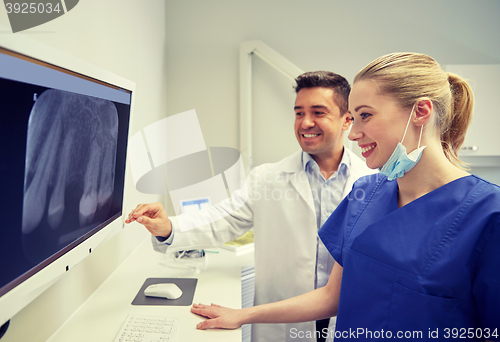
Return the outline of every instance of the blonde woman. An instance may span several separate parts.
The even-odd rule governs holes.
[[[336,340],[355,339],[405,338],[430,340],[459,339],[500,341],[500,188],[465,171],[457,155],[472,116],[473,94],[466,82],[458,76],[443,71],[432,57],[415,53],[395,53],[378,58],[359,72],[355,79],[349,99],[349,111],[354,124],[348,138],[358,143],[369,167],[380,169],[381,175],[358,179],[351,193],[338,207],[318,233],[336,262],[327,285],[309,293],[281,302],[240,310],[233,310],[216,306],[194,305],[191,311],[209,318],[199,324],[198,328],[235,328],[248,323],[289,322],[314,320],[337,315],[337,327],[333,334]]]

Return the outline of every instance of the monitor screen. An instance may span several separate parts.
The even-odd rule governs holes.
[[[2,238],[0,242],[0,298],[111,223],[122,215],[127,147],[132,91],[13,51],[0,46],[0,194],[0,204],[2,217]]]

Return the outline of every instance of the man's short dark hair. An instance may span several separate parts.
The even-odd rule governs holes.
[[[312,72],[307,72],[299,76],[295,79],[296,83],[295,90],[297,94],[301,89],[308,88],[320,87],[332,89],[335,93],[334,100],[340,110],[342,115],[348,111],[348,98],[351,88],[347,80],[340,75],[327,71],[314,71]]]

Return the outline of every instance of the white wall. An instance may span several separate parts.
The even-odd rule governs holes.
[[[379,56],[396,51],[411,51],[429,54],[442,64],[500,63],[500,46],[497,42],[500,29],[500,2],[493,0],[425,0],[421,1],[389,0],[362,0],[350,1],[328,0],[259,0],[245,1],[223,0],[166,1],[167,74],[167,112],[171,114],[195,107],[208,145],[239,147],[238,128],[238,46],[241,41],[258,39],[267,44],[305,71],[325,69],[342,74],[350,81],[363,66]],[[290,82],[262,62],[256,61],[254,65],[255,96],[254,101],[254,165],[279,159],[299,148],[292,131],[294,94]]]
[[[165,117],[166,102],[165,61],[165,2],[161,0],[140,1],[136,0],[81,0],[74,9],[61,17],[43,25],[14,35],[25,35],[128,79],[136,82],[135,115],[131,130],[132,134],[147,125]],[[144,229],[136,226],[126,228],[105,244],[96,249],[89,257],[72,269],[62,278],[27,307],[11,319],[10,327],[1,341],[45,341],[88,297],[148,235]],[[139,193],[130,187],[126,194],[125,213],[140,203],[162,200],[161,196],[145,195]],[[0,10],[0,34],[12,34],[6,12]],[[132,181],[129,173],[126,182]]]

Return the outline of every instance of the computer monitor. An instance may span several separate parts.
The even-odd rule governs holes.
[[[100,244],[123,227],[123,211],[127,147],[134,83],[126,80],[64,53],[22,36],[4,35],[0,39],[0,194],[1,231],[0,248],[0,326],[28,304],[62,275],[88,255]]]

